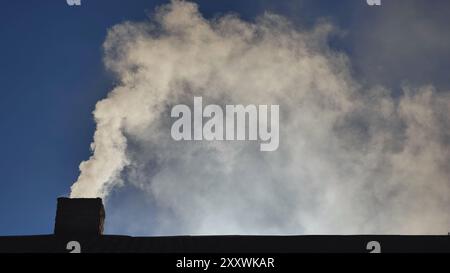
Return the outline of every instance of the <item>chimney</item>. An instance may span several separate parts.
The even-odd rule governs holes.
[[[104,207],[101,198],[82,199],[58,198],[56,218],[55,221],[54,234],[60,236],[72,235],[85,236],[100,236],[103,232],[105,213]]]

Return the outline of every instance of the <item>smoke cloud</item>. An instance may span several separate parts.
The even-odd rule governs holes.
[[[94,114],[97,127],[92,145],[93,157],[80,165],[81,174],[72,188],[71,197],[106,197],[122,186],[134,186],[152,202],[152,213],[147,216],[157,219],[151,228],[155,234],[353,234],[357,233],[398,234],[446,234],[450,225],[450,119],[450,96],[444,92],[437,92],[433,86],[405,86],[400,96],[381,86],[363,88],[351,74],[351,64],[345,54],[332,50],[328,45],[328,38],[338,31],[330,23],[321,22],[311,29],[299,29],[281,16],[268,13],[262,15],[253,22],[247,22],[234,15],[227,15],[208,20],[201,15],[196,4],[182,1],[173,2],[158,8],[148,22],[125,22],[110,29],[104,45],[106,67],[116,75],[119,84],[96,107]],[[280,105],[280,147],[274,152],[260,152],[258,142],[176,142],[171,137],[171,108],[178,104],[192,105],[193,96],[202,96],[205,104],[276,104]]]

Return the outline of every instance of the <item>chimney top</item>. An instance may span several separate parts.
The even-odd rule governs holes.
[[[63,198],[58,198],[56,218],[55,221],[54,234],[63,236],[67,235],[90,236],[99,236],[103,234],[104,221],[105,217],[105,211],[101,198],[78,198],[74,199],[61,197]]]

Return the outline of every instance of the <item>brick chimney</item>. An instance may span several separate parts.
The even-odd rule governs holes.
[[[99,236],[103,234],[103,230],[105,215],[104,207],[101,198],[83,199],[58,198],[56,218],[55,221],[54,234],[60,236],[72,235],[85,236]]]

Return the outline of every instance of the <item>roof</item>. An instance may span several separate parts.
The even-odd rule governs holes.
[[[67,244],[72,241],[79,242],[82,253],[219,253],[294,253],[353,252],[371,252],[367,248],[369,242],[375,241],[379,243],[383,252],[450,252],[450,236],[376,236],[368,235],[346,236],[185,236],[163,237],[136,237],[109,235],[81,237],[70,236],[41,235],[43,236],[24,236],[0,237],[0,253],[68,253]]]

